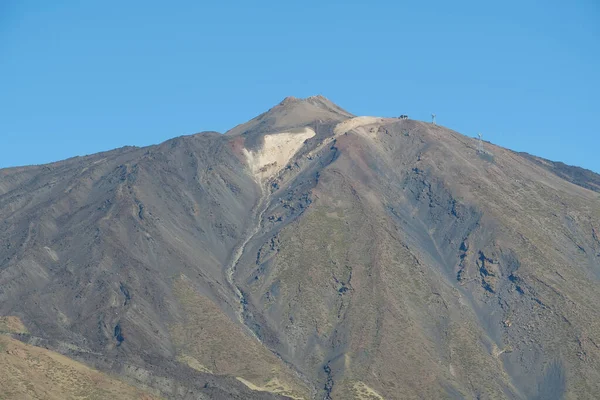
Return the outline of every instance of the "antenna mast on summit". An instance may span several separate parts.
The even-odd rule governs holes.
[[[478,147],[477,151],[480,153],[484,153],[483,143],[482,138],[482,134],[480,133],[478,133],[478,138],[479,136],[478,143]]]
[[[436,114],[431,114],[432,118],[432,124],[435,125],[436,125],[436,121],[435,117],[436,119]]]

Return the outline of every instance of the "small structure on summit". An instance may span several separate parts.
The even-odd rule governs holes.
[[[397,118],[402,119],[407,119],[409,118],[408,115],[401,115]]]

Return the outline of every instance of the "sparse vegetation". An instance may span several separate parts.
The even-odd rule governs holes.
[[[0,333],[7,333],[24,334],[28,333],[27,329],[18,317],[12,316],[6,316],[4,317],[0,317]]]
[[[276,356],[247,334],[224,314],[212,301],[199,294],[184,276],[174,282],[174,291],[183,308],[185,315],[184,322],[172,326],[171,333],[178,348],[179,358],[193,368],[216,374],[234,376],[246,384],[250,382],[261,390],[285,394],[300,398],[308,398],[308,391],[289,369]]]
[[[117,378],[102,373],[54,352],[25,344],[9,337],[0,335],[0,399],[38,399],[42,400],[85,399],[101,399],[112,400],[116,399],[147,400],[159,399],[160,397],[131,386],[122,382]]]

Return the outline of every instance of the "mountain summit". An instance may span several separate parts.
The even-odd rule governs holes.
[[[251,135],[256,132],[259,134],[273,130],[282,130],[289,128],[308,126],[312,126],[317,123],[334,123],[343,121],[354,116],[324,97],[319,95],[309,97],[305,99],[300,99],[293,97],[287,97],[281,102],[266,112],[246,123],[238,126],[225,133],[226,135],[231,136],[242,134]]]
[[[352,115],[321,96],[300,99],[289,97],[265,113],[221,135],[211,132],[176,138],[155,146],[124,148],[47,165],[0,170],[0,330],[14,338],[69,357],[158,396],[183,399],[202,398],[386,399],[431,398],[531,399],[596,398],[600,389],[600,177],[596,174],[484,143],[443,127],[413,120]],[[36,370],[32,365],[30,375],[12,376],[23,385],[2,386],[0,396],[35,396]],[[7,371],[26,366],[13,355],[0,359]],[[123,385],[122,392],[133,398],[140,392]]]

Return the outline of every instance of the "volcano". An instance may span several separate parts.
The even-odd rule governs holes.
[[[179,137],[150,147],[127,147],[50,164],[0,169],[0,347],[1,397],[40,395],[42,370],[30,362],[35,352],[78,366],[65,370],[65,379],[95,382],[118,381],[120,398],[229,399],[572,399],[597,398],[600,391],[600,176],[592,172],[481,142],[444,127],[415,120],[353,115],[320,95],[303,99],[289,97],[259,116],[222,134],[213,131]],[[73,394],[57,382],[46,382],[59,397]]]

